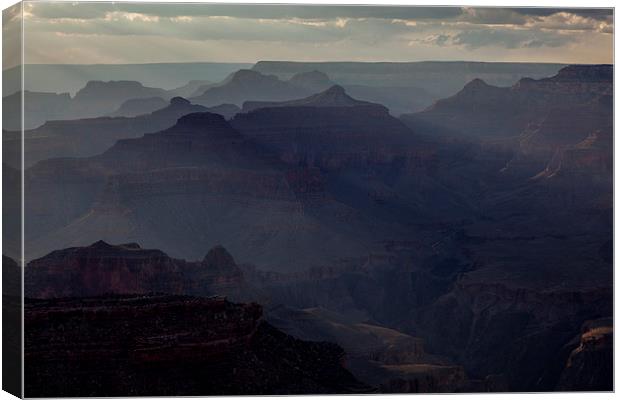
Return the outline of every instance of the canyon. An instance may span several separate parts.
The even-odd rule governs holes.
[[[153,375],[170,366],[169,356],[191,360],[181,349],[200,347],[196,368],[175,370],[192,378],[169,387],[189,395],[206,390],[199,382],[211,359],[226,371],[213,387],[213,394],[612,390],[613,208],[613,136],[612,65],[546,66],[513,80],[514,75],[491,69],[478,73],[455,94],[439,100],[423,110],[397,117],[390,107],[353,94],[354,64],[323,71],[320,64],[259,63],[252,69],[231,73],[220,85],[194,84],[203,94],[186,100],[175,96],[166,108],[139,116],[47,122],[27,135],[84,137],[73,144],[79,151],[26,157],[25,187],[25,289],[33,343],[43,343],[46,334],[57,333],[49,312],[74,325],[76,309],[107,332],[111,320],[126,321],[135,343],[119,335],[110,338],[109,350],[130,373],[117,390],[167,394],[164,387],[142,385],[151,370],[133,369],[142,344],[156,360],[139,359],[141,363],[157,362]],[[251,309],[251,339],[242,323],[237,332],[219,324],[227,336],[225,363],[193,339],[204,339],[199,323],[189,328],[198,307],[205,307],[204,318],[210,318],[212,306],[229,309],[233,320]],[[82,336],[58,336],[76,342],[89,360],[67,359],[67,379],[79,380],[79,370],[104,357],[90,348],[99,333],[88,328]],[[179,336],[147,335],[130,317],[142,322],[156,310],[164,310],[161,317]],[[61,350],[56,344],[31,354],[34,377],[49,373]],[[20,171],[4,164],[6,184],[17,183]],[[102,388],[75,385],[75,395],[101,393]],[[256,376],[238,365],[241,356],[250,357]],[[193,315],[186,322],[173,318],[172,308]],[[116,378],[109,364],[104,364],[102,382]],[[20,215],[17,203],[8,202],[4,214]],[[226,117],[205,106],[225,103]],[[467,71],[446,83],[446,87],[469,76]],[[62,380],[54,390],[63,395],[68,380]],[[374,76],[386,88],[392,77]],[[117,350],[132,345],[131,357]],[[17,259],[16,250],[9,246],[6,255]],[[318,353],[325,364],[310,362]],[[154,351],[160,344],[171,353]],[[253,95],[264,87],[264,98]],[[273,377],[262,373],[274,367]]]

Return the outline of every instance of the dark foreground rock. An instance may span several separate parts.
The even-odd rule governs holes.
[[[587,321],[582,328],[582,333],[578,338],[578,344],[570,354],[560,378],[557,389],[563,391],[613,391],[613,322],[611,318]]]
[[[307,342],[288,336],[262,320],[262,308],[256,304],[233,304],[222,298],[205,298],[149,295],[45,300],[27,300],[25,308],[25,394],[29,397],[102,396],[242,395],[341,393],[364,392],[370,389],[359,383],[343,366],[344,352],[339,346],[324,342]]]

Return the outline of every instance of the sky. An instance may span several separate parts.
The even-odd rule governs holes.
[[[453,60],[582,63],[613,63],[613,15],[611,9],[509,8],[344,6],[127,3],[31,3],[24,3],[25,62],[63,64],[180,62],[204,61],[235,62],[254,62],[262,60],[337,61],[398,61]],[[10,35],[11,24],[5,24],[5,35]],[[12,18],[5,13],[4,20]]]

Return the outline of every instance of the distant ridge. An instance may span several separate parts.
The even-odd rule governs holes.
[[[295,73],[307,71],[309,67],[325,72],[326,69],[320,67],[328,67],[332,66],[345,67],[350,71],[358,71],[381,70],[390,69],[390,72],[414,67],[427,68],[432,68],[438,65],[447,65],[455,68],[472,67],[495,69],[495,66],[507,68],[514,66],[518,66],[526,68],[535,68],[541,65],[563,67],[569,64],[555,63],[513,62],[460,61],[434,61],[430,60],[422,61],[407,61],[403,62],[381,61],[318,61],[314,62],[298,61],[269,61],[268,60],[255,62],[253,69],[260,71],[271,70],[278,73]]]
[[[531,123],[543,113],[550,115],[557,113],[557,122],[573,120],[576,112],[593,109],[606,109],[606,104],[599,96],[611,96],[613,71],[610,65],[597,65],[585,66],[575,65],[565,67],[553,76],[541,79],[521,78],[515,84],[508,87],[497,87],[477,78],[469,82],[458,92],[452,96],[439,100],[422,112],[402,116],[404,120],[414,129],[431,133],[477,137],[506,137],[520,134]],[[589,120],[590,127],[597,127],[601,121]],[[566,112],[567,107],[573,107],[573,112]],[[560,113],[556,109],[564,109]]]
[[[37,162],[48,158],[61,157],[82,157],[96,155],[107,149],[120,139],[138,137],[145,133],[158,131],[173,126],[179,118],[187,114],[207,111],[220,112],[228,118],[237,112],[236,108],[224,105],[209,108],[193,104],[181,97],[173,97],[167,106],[156,110],[151,113],[143,114],[133,117],[103,117],[72,120],[57,120],[48,122],[35,129],[24,131],[26,143],[25,162],[27,167]],[[20,135],[15,131],[8,131],[5,135],[4,145],[8,154],[18,155],[21,147]],[[21,162],[17,159],[5,159],[5,163],[15,166]]]
[[[132,117],[152,112],[165,107],[170,103],[160,97],[150,97],[148,98],[140,98],[130,99],[122,103],[118,109],[107,115],[113,117]]]
[[[164,63],[142,64],[94,64],[90,65],[70,64],[26,64],[24,69],[29,78],[25,81],[27,90],[45,92],[66,92],[75,93],[90,80],[133,80],[140,81],[143,85],[171,89],[178,88],[192,80],[220,81],[232,72],[242,68],[250,68],[252,64],[242,63],[195,62],[197,63]],[[20,69],[16,67],[3,71],[3,97],[20,90]]]
[[[382,107],[381,105],[355,99],[348,95],[343,87],[338,85],[334,85],[322,92],[301,99],[281,102],[270,102],[248,101],[243,104],[242,112],[248,112],[259,108],[274,107],[348,107],[372,105]]]
[[[265,74],[273,74],[283,79],[287,79],[298,73],[318,70],[326,74],[333,80],[344,86],[351,85],[360,85],[398,87],[415,87],[425,89],[439,98],[451,95],[462,88],[464,84],[475,78],[480,78],[493,85],[504,86],[512,86],[519,78],[528,77],[539,79],[554,75],[567,64],[488,62],[456,61],[382,62],[304,62],[282,61],[259,61],[254,65],[253,69]]]
[[[307,89],[296,86],[286,81],[281,80],[274,75],[267,75],[251,69],[242,69],[233,73],[228,77],[219,85],[209,88],[201,95],[190,99],[193,103],[205,106],[211,106],[224,103],[229,103],[238,105],[242,105],[244,101],[250,100],[269,101],[283,101],[298,98],[313,93]]]

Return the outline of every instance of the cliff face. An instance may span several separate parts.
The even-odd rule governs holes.
[[[128,173],[152,171],[176,167],[198,167],[223,168],[230,170],[277,171],[277,166],[267,155],[263,154],[236,130],[220,115],[208,112],[188,113],[177,120],[173,126],[160,132],[148,134],[138,138],[120,140],[103,154],[92,159],[93,162],[102,162],[107,170],[119,173]]]
[[[25,268],[25,296],[35,298],[76,297],[95,296],[106,294],[153,293],[211,295],[227,295],[240,299],[245,289],[250,294],[241,272],[232,258],[222,246],[211,249],[203,262],[188,262],[171,258],[159,250],[142,249],[138,244],[132,243],[113,246],[100,240],[88,247],[72,248],[55,251],[44,257],[30,262]]]
[[[462,366],[455,365],[449,359],[426,353],[423,340],[392,329],[366,322],[361,322],[362,318],[353,314],[342,314],[319,307],[300,310],[279,306],[267,311],[267,320],[279,329],[298,338],[315,341],[332,341],[343,347],[347,355],[347,367],[360,380],[379,388],[382,392],[419,393],[427,393],[450,392],[463,390],[471,384]]]
[[[233,74],[218,86],[208,88],[200,95],[190,99],[193,103],[209,106],[213,106],[224,103],[230,103],[240,106],[246,101],[250,100],[271,101],[280,101],[292,99],[307,95],[313,92],[303,86],[299,86],[279,79],[275,76],[271,75],[264,75],[258,72],[251,70],[239,70]]]
[[[379,385],[382,391],[511,391],[552,391],[559,385],[569,354],[578,345],[566,346],[579,331],[583,321],[593,317],[611,315],[612,291],[609,287],[594,287],[570,290],[537,288],[525,282],[516,287],[491,277],[481,282],[471,282],[470,273],[456,270],[455,275],[465,275],[453,285],[420,270],[385,266],[373,273],[352,270],[334,277],[317,278],[318,283],[297,282],[286,285],[281,283],[265,289],[275,300],[299,306],[317,305],[331,309],[339,309],[355,321],[332,320],[328,328],[319,329],[321,323],[312,316],[291,317],[283,321],[274,320],[274,324],[292,334],[315,335],[326,334],[345,348],[350,356],[351,371],[363,380]],[[375,332],[375,343],[365,338],[361,330],[354,329],[356,315],[361,320],[370,319],[412,337],[424,338],[424,348],[418,343],[414,352],[408,352],[406,346]],[[611,353],[608,347],[601,346],[594,357],[609,357]],[[399,358],[391,358],[388,343],[393,343]],[[602,374],[598,383],[609,385],[612,380]],[[587,388],[589,378],[584,378],[584,383],[575,383],[575,387]],[[373,357],[355,358],[365,351],[372,353]],[[339,293],[338,300],[329,297],[330,293]],[[433,358],[432,354],[440,354],[445,358]],[[585,375],[594,379],[596,371]],[[474,270],[471,274],[483,272]]]
[[[277,300],[269,293],[251,286],[231,255],[220,245],[210,250],[201,262],[188,262],[170,258],[160,250],[145,250],[135,243],[113,246],[101,241],[88,247],[59,250],[28,264],[26,268],[26,295],[33,304],[53,305],[54,323],[69,325],[56,305],[64,302],[56,298],[76,298],[74,307],[94,307],[107,313],[114,309],[116,299],[88,299],[91,296],[162,293],[205,296],[224,295],[245,301],[261,298],[266,301]],[[421,339],[381,326],[357,321],[355,316],[347,316],[321,309],[297,310],[280,307],[269,312],[268,320],[283,331],[303,340],[334,342],[343,347],[347,354],[347,365],[358,379],[384,390],[406,390],[414,392],[431,392],[460,390],[470,384],[461,367],[452,364],[446,359],[426,353]],[[185,342],[186,335],[180,336],[171,343],[149,342],[132,353],[132,363],[189,363],[207,358],[231,362],[230,347],[237,348],[240,343],[248,339],[247,333],[238,333],[248,320],[244,317],[240,324],[229,322],[237,317],[229,315],[222,319],[236,327],[234,331],[226,330],[219,337],[207,340],[193,333],[190,344]],[[103,350],[81,350],[83,337],[79,336],[69,350],[76,353],[75,362],[84,363],[114,351],[107,340]],[[104,335],[99,318],[118,318],[114,323],[122,323],[123,317],[117,314],[89,316],[87,311],[80,316],[97,335]],[[43,337],[33,338],[32,352],[40,357],[42,348],[51,352],[43,359],[63,361],[60,354],[45,348]],[[121,301],[124,310],[139,324],[142,318],[152,318],[132,311],[125,301]],[[169,312],[178,314],[177,318],[188,318],[181,305],[175,305]],[[178,328],[168,320],[161,320],[160,324],[169,332]],[[156,309],[165,316],[168,312],[168,306],[158,304]],[[130,328],[133,340],[143,334]],[[71,315],[76,315],[62,305],[61,309]],[[178,346],[182,349],[170,353],[171,347]],[[45,302],[36,302],[32,299],[50,299]],[[149,302],[141,298],[140,307]],[[263,384],[253,380],[252,385]],[[193,322],[179,321],[185,325]],[[35,307],[36,315],[41,316]]]
[[[135,116],[151,112],[166,106],[166,101],[174,96],[162,89],[146,87],[136,81],[88,81],[86,86],[79,90],[73,98],[67,93],[60,94],[28,91],[24,91],[24,119],[25,129],[35,129],[48,121],[81,119],[99,117],[104,115],[117,116]],[[3,98],[3,127],[7,130],[18,130],[21,126],[21,121],[16,119],[20,115],[19,111],[21,106],[21,93],[17,92]]]
[[[165,99],[169,98],[165,90],[157,88],[147,87],[136,81],[89,81],[84,88],[80,89],[72,99],[72,107],[77,115],[103,115],[114,111],[120,104],[129,99],[141,98],[160,97]]]
[[[556,389],[563,391],[613,391],[613,324],[611,319],[601,319],[593,321],[589,321],[583,326],[581,334],[578,338],[578,344],[570,354],[561,375]]]
[[[388,108],[393,115],[398,115],[404,112],[420,110],[432,102],[432,96],[424,90],[414,87],[406,87],[396,86],[390,87],[355,85],[347,85],[343,88],[339,85],[335,85],[328,80],[324,81],[318,77],[309,79],[309,82],[302,84],[301,79],[307,74],[297,74],[289,82],[296,84],[300,84],[308,89],[312,88],[313,95],[303,99],[280,102],[274,101],[269,102],[263,101],[244,101],[243,106],[243,112],[249,112],[258,108],[288,106],[317,104],[316,100],[322,99],[322,106],[347,106],[369,104],[380,104]],[[344,93],[344,89],[355,97],[355,99]],[[313,73],[306,73],[312,76]]]
[[[613,130],[613,102],[611,96],[605,95],[579,105],[558,105],[541,114],[540,118],[531,122],[521,134],[520,139],[520,149],[521,153],[534,156],[539,155],[547,155],[559,148],[576,145],[584,140],[594,132],[603,131],[605,136],[610,137]]]
[[[524,289],[516,290],[500,284],[487,284],[463,285],[435,303],[430,309],[423,313],[419,325],[421,335],[429,338],[433,350],[441,348],[463,363],[468,370],[475,371],[482,376],[502,374],[510,390],[553,390],[559,380],[562,366],[562,348],[578,331],[585,315],[610,315],[610,290],[601,288],[570,292],[554,291],[544,292]]]
[[[304,162],[314,166],[331,169],[336,169],[348,166],[361,166],[374,163],[391,163],[397,156],[404,157],[416,141],[414,134],[398,120],[390,116],[386,108],[380,105],[356,100],[347,95],[342,87],[334,86],[326,91],[303,99],[276,103],[249,102],[244,105],[244,110],[249,112],[238,114],[230,123],[243,134],[278,154],[282,160],[290,164]]]
[[[302,99],[293,100],[278,102],[274,101],[270,102],[250,101],[244,102],[242,111],[245,113],[261,108],[288,107],[343,107],[366,106],[373,106],[377,109],[386,109],[379,104],[375,104],[363,101],[357,100],[349,96],[341,86],[335,84],[326,90]]]
[[[101,239],[117,243],[139,241],[148,247],[165,249],[171,256],[196,259],[204,256],[203,250],[221,242],[243,261],[253,261],[273,270],[301,269],[358,253],[371,244],[372,238],[364,227],[372,224],[375,232],[393,236],[396,231],[390,222],[372,221],[373,217],[355,210],[357,200],[344,191],[334,196],[329,194],[330,187],[340,191],[339,178],[348,186],[366,185],[366,181],[345,183],[350,177],[328,177],[322,169],[309,162],[296,162],[313,154],[291,150],[291,158],[266,150],[264,145],[245,137],[220,116],[210,113],[193,113],[180,118],[174,127],[138,138],[121,140],[102,155],[84,159],[59,159],[42,162],[27,171],[28,210],[36,210],[37,218],[28,219],[26,233],[30,242],[28,258],[40,257],[52,250],[72,246],[83,246]],[[373,107],[368,113],[353,107],[314,107],[315,112],[288,115],[279,143],[288,148],[297,146],[290,136],[291,127],[304,126],[308,147],[329,163],[319,164],[335,168],[351,165],[368,169],[379,168],[382,175],[393,166],[408,176],[425,167],[419,165],[433,159],[432,150],[403,148],[397,144],[409,141],[411,133],[382,107]],[[379,178],[369,183],[377,186],[369,200],[364,187],[354,187],[373,208],[395,195],[393,188],[383,186]],[[363,120],[355,125],[339,122],[339,117],[352,115]],[[321,131],[322,121],[313,118],[315,114],[332,117]],[[63,201],[43,202],[42,198],[62,198]],[[322,252],[313,251],[326,237],[331,239],[321,244]],[[286,107],[264,110],[289,111]],[[392,128],[385,132],[386,122]],[[398,158],[403,165],[393,163]],[[305,255],[301,260],[295,253]],[[352,230],[362,234],[351,235]]]
[[[472,81],[454,96],[439,101],[424,111],[403,116],[403,121],[417,131],[431,135],[465,138],[483,143],[494,142],[502,143],[513,152],[512,158],[503,169],[504,175],[532,177],[544,170],[546,165],[557,161],[566,150],[574,155],[570,148],[577,145],[596,132],[602,132],[602,138],[611,138],[613,106],[610,94],[612,89],[612,69],[609,65],[593,66],[576,66],[565,67],[556,76],[538,80],[524,78],[511,87],[493,87],[479,80]],[[594,155],[593,149],[590,156],[601,159],[606,157],[602,154]]]
[[[548,178],[555,177],[563,177],[573,179],[584,180],[599,179],[605,182],[611,177],[613,166],[613,141],[607,130],[597,130],[591,134],[585,139],[578,144],[557,149],[546,168],[539,176]]]
[[[320,393],[349,393],[369,390],[354,379],[342,366],[343,352],[338,346],[327,343],[311,343],[295,339],[280,332],[261,320],[261,307],[255,304],[234,304],[218,298],[197,298],[177,296],[125,296],[55,300],[29,300],[25,310],[25,395],[31,397],[99,396],[226,395]]]
[[[145,133],[159,131],[173,126],[180,117],[190,113],[208,111],[204,107],[190,104],[187,100],[179,98],[173,98],[168,106],[157,110],[151,113],[133,117],[102,117],[83,119],[50,121],[35,129],[24,131],[24,160],[26,168],[40,161],[57,157],[87,157],[102,153],[114,144],[117,140],[138,137]],[[21,148],[21,142],[20,135],[10,133],[3,140],[3,146],[7,146],[7,151],[18,153]]]
[[[432,106],[421,112],[404,116],[403,119],[414,129],[436,135],[440,134],[459,135],[472,138],[505,137],[520,134],[530,122],[534,122],[549,111],[555,108],[565,109],[582,107],[603,96],[608,96],[612,91],[611,65],[602,66],[570,66],[563,68],[555,77],[540,79],[523,78],[511,87],[497,87],[489,85],[479,79],[474,80],[466,85],[462,90],[452,97],[438,101]],[[571,113],[565,113],[569,118]]]
[[[612,95],[612,89],[609,84],[613,81],[613,68],[609,65],[570,65],[559,70],[557,74],[551,77],[537,80],[531,79],[522,79],[514,86],[518,89],[529,90],[551,94],[565,94],[573,96],[568,98],[569,101],[582,101],[593,97],[591,96]]]
[[[532,149],[538,147],[540,151],[552,154],[546,167],[537,177],[555,178],[559,179],[563,177],[563,181],[572,180],[582,185],[598,187],[596,191],[602,190],[606,192],[604,184],[612,179],[613,149],[613,123],[612,100],[611,96],[604,95],[581,109],[570,110],[570,116],[565,116],[564,123],[543,124],[529,136],[524,135],[521,146],[522,151],[537,154]],[[584,138],[583,132],[590,132]],[[557,127],[563,128],[560,132]],[[548,125],[555,127],[549,128]]]

